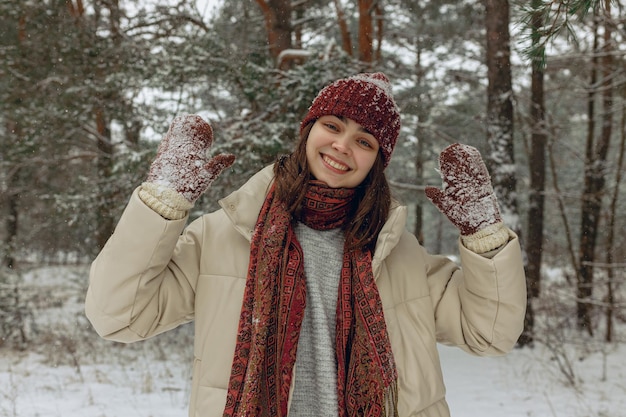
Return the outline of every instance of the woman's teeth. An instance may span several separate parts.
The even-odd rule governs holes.
[[[346,165],[341,164],[333,160],[326,156],[323,156],[323,160],[329,165],[334,168],[339,170],[346,171],[349,169]]]

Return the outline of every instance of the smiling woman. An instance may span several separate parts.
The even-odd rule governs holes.
[[[391,197],[385,173],[400,133],[400,114],[391,93],[391,85],[384,73],[360,74],[335,81],[320,91],[300,124],[300,137],[295,150],[253,176],[244,186],[220,201],[221,209],[187,224],[189,209],[219,175],[233,163],[233,155],[207,156],[214,141],[210,125],[196,115],[177,116],[160,144],[146,181],[136,189],[113,235],[92,265],[85,312],[101,336],[123,342],[141,341],[195,319],[194,361],[190,416],[341,417],[351,415],[441,417],[449,416],[436,342],[448,344],[482,356],[502,354],[513,347],[522,329],[526,302],[524,274],[518,238],[504,226],[484,163],[476,149],[455,143],[444,150],[440,158],[444,189],[428,188],[428,196],[461,232],[460,258],[463,268],[447,258],[429,254],[406,229],[407,208]]]

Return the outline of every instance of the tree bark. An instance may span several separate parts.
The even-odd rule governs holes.
[[[94,115],[97,133],[96,139],[98,152],[97,165],[97,174],[100,181],[104,186],[100,191],[100,200],[97,206],[98,214],[98,223],[96,233],[96,241],[99,248],[102,249],[114,230],[115,224],[115,220],[112,213],[112,206],[114,203],[114,191],[108,185],[113,174],[114,160],[114,148],[111,136],[111,130],[110,128],[111,118],[106,110],[105,103],[101,103],[96,106]],[[121,41],[120,23],[121,15],[118,0],[113,0],[108,4],[109,12],[109,25],[111,32],[111,39],[115,45],[119,45]],[[103,78],[106,74],[98,73],[98,77]]]
[[[373,19],[372,15],[374,3],[375,0],[358,0],[359,21],[358,40],[358,57],[360,61],[367,63],[373,62],[374,55],[373,46]]]
[[[382,45],[384,29],[384,21],[383,10],[381,6],[379,1],[375,1],[374,10],[374,17],[376,25],[376,48],[374,52],[374,60],[379,63],[382,58]]]
[[[262,11],[264,18],[270,55],[279,66],[279,69],[286,69],[291,65],[291,61],[288,60],[278,61],[279,55],[285,50],[292,48],[292,36],[291,13],[291,2],[288,0],[256,0]]]
[[[66,0],[66,4],[69,14],[75,18],[80,18],[84,15],[85,9],[82,0],[76,0],[76,2],[75,2],[71,0]]]
[[[487,47],[486,58],[488,79],[487,96],[487,139],[489,151],[485,159],[492,177],[493,186],[500,203],[502,214],[508,226],[520,235],[516,195],[516,185],[513,134],[514,123],[513,119],[512,82],[510,58],[509,5],[508,0],[484,0],[486,13],[485,18],[487,41]]]
[[[545,125],[544,76],[543,66],[538,56],[532,63],[531,88],[531,101],[530,112],[532,133],[529,159],[530,169],[530,189],[528,219],[527,246],[528,262],[526,271],[529,295],[534,298],[538,297],[540,293],[541,271],[543,240],[543,236],[546,166],[546,146],[547,134]],[[539,46],[541,41],[540,31],[543,25],[541,16],[535,12],[532,19],[532,40],[533,46],[541,48],[539,56],[543,56],[545,52],[544,48]],[[533,0],[533,7],[537,8],[541,6],[542,0]]]
[[[544,86],[544,73],[542,61],[546,50],[541,46],[542,39],[540,34],[543,24],[541,15],[535,11],[531,19],[532,41],[533,48],[539,48],[538,54],[532,59],[530,116],[531,120],[531,139],[529,160],[530,184],[527,239],[527,256],[526,275],[528,292],[524,331],[519,341],[520,345],[532,344],[534,327],[534,314],[532,299],[539,297],[540,292],[543,243],[544,213],[546,166],[546,141],[547,135],[545,123]],[[534,10],[538,10],[543,0],[533,0],[532,5]]]
[[[345,13],[338,0],[334,0],[334,3],[337,16],[337,20],[339,27],[341,35],[342,43],[342,48],[349,56],[353,56],[353,48],[352,41],[348,27],[346,19]]]
[[[607,156],[612,134],[612,119],[613,89],[612,74],[613,70],[612,45],[612,29],[610,19],[610,0],[605,0],[605,7],[603,45],[601,52],[602,58],[598,61],[601,66],[602,112],[602,123],[598,142],[595,144],[595,132],[591,117],[587,140],[585,160],[585,172],[582,199],[581,222],[581,232],[579,252],[579,272],[577,286],[577,324],[579,329],[586,329],[589,334],[593,334],[591,315],[593,307],[591,301],[593,294],[593,281],[595,253],[596,244],[602,206],[602,198],[605,192]],[[590,93],[589,104],[589,117],[593,115],[593,102],[595,94]],[[592,68],[592,89],[595,84]]]
[[[18,235],[18,221],[19,217],[18,204],[19,194],[10,189],[12,181],[12,178],[6,178],[6,185],[3,190],[2,202],[0,200],[0,207],[5,208],[4,223],[4,241],[0,253],[2,253],[2,266],[12,269],[16,266],[16,243]],[[12,176],[15,177],[19,175],[19,170],[16,170]]]
[[[108,122],[105,114],[102,109],[97,109],[95,114],[98,136],[97,140],[98,154],[97,163],[99,181],[105,186],[100,190],[100,200],[97,206],[98,214],[98,222],[95,236],[98,247],[102,249],[114,230],[114,221],[111,214],[112,192],[107,185],[109,178],[111,178],[113,169],[113,146],[111,142],[111,134]]]
[[[619,194],[624,166],[624,158],[626,151],[626,106],[622,103],[622,108],[620,132],[620,143],[617,163],[615,173],[615,185],[609,208],[608,217],[608,229],[606,259],[607,268],[607,285],[606,308],[605,341],[609,343],[613,341],[613,319],[616,307],[615,304],[616,275],[613,265],[614,259],[616,227],[616,221],[618,214],[618,208]],[[626,91],[622,89],[622,99],[626,99]]]
[[[415,98],[416,104],[417,125],[415,131],[416,136],[415,165],[415,173],[416,183],[424,184],[424,159],[423,152],[425,136],[425,130],[422,126],[427,117],[427,109],[424,103],[423,90],[424,92],[424,76],[425,72],[422,62],[422,43],[418,34],[415,39],[416,61],[415,69],[416,81],[416,87],[417,93]],[[417,199],[415,206],[415,219],[414,234],[420,243],[424,245],[423,220],[423,206],[421,200]]]
[[[14,268],[16,263],[15,253],[18,234],[18,229],[19,213],[18,206],[19,192],[13,189],[13,184],[17,182],[20,175],[20,170],[19,165],[11,172],[2,172],[2,197],[0,202],[0,206],[6,209],[4,220],[5,234],[0,253],[2,254],[2,265],[8,268]],[[22,130],[15,117],[7,114],[3,115],[5,120],[6,135],[4,140],[12,141],[15,143],[20,143],[22,139]],[[19,14],[17,30],[18,48],[23,50],[23,43],[26,41],[28,34],[26,30],[26,16],[23,14]],[[15,98],[16,102],[22,102],[25,97],[21,94]],[[8,148],[8,144],[2,143],[3,150]],[[0,161],[4,158],[0,156]]]

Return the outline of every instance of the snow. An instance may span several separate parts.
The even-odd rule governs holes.
[[[25,355],[4,355],[1,361],[0,378],[3,390],[0,412],[1,416],[82,416],[86,417],[119,416],[186,416],[185,405],[187,398],[185,375],[173,362],[156,361],[149,357],[142,358],[138,355],[137,361],[125,365],[115,361],[112,356],[117,349],[111,349],[110,353],[103,352],[102,361],[109,362],[82,366],[79,373],[76,367],[66,365],[58,366],[46,364],[45,358],[40,355],[30,353]]]
[[[456,348],[440,347],[442,364],[448,393],[447,397],[453,417],[496,416],[519,417],[613,417],[626,416],[626,349],[623,345],[605,359],[609,362],[607,378],[603,379],[603,361],[602,354],[595,354],[575,364],[580,381],[576,388],[569,385],[554,363],[552,352],[544,346],[537,346],[533,349],[516,349],[506,356],[495,358],[481,358],[470,356]]]
[[[161,417],[186,416],[190,387],[193,340],[191,326],[186,326],[143,342],[127,345],[102,340],[93,332],[83,313],[83,300],[87,282],[88,266],[36,267],[24,274],[23,295],[33,312],[29,333],[32,341],[27,350],[17,351],[0,347],[0,417],[118,417]],[[453,417],[613,417],[626,416],[626,348],[623,344],[607,345],[596,352],[581,354],[578,345],[566,345],[577,382],[573,387],[559,368],[555,350],[537,343],[534,348],[515,349],[506,356],[494,358],[474,357],[456,348],[439,346],[448,393],[447,397]]]

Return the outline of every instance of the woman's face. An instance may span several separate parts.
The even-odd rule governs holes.
[[[306,156],[310,171],[316,179],[322,181],[332,188],[353,188],[357,186],[365,179],[378,156],[379,150],[379,144],[375,137],[360,125],[351,119],[332,116],[323,116],[316,120],[309,133],[306,145]]]

